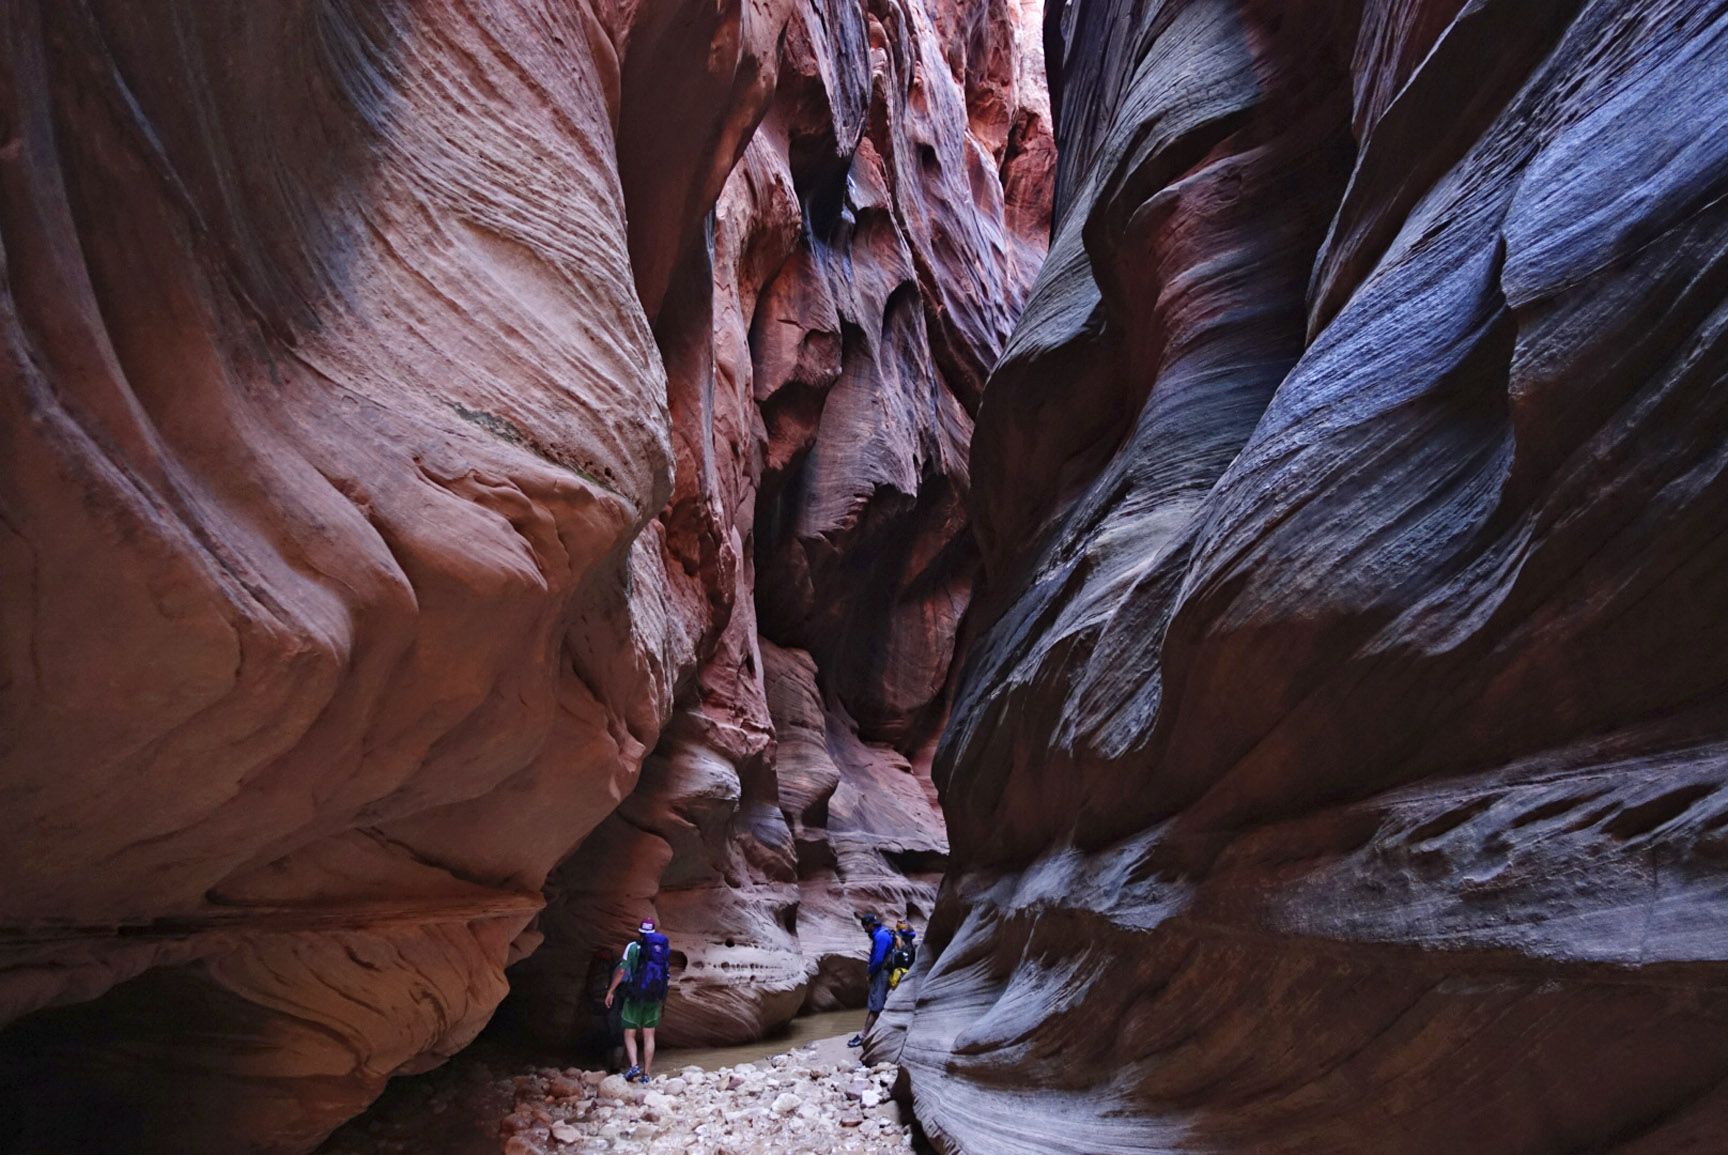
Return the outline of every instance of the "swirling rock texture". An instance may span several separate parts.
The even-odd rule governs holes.
[[[1052,152],[1029,12],[974,3],[615,5],[604,0],[290,0],[266,4],[20,0],[0,8],[0,225],[7,293],[0,300],[0,582],[4,583],[0,876],[0,1145],[21,1150],[305,1151],[395,1075],[431,1066],[472,1039],[505,994],[504,968],[549,936],[614,936],[658,908],[719,1008],[696,1033],[735,1038],[792,1014],[820,966],[793,915],[805,890],[837,907],[858,886],[886,899],[930,892],[944,842],[926,783],[957,621],[977,559],[961,532],[970,413],[1041,256]],[[577,862],[548,888],[575,918],[533,926],[549,871],[580,845]],[[758,643],[756,571],[797,574],[765,609]],[[802,756],[777,775],[775,736]],[[774,525],[757,530],[758,489]]]
[[[944,1152],[1670,1152],[1716,1150],[1728,1118],[1728,696],[1727,618],[1728,134],[1728,5],[1667,0],[1364,0],[1360,3],[1076,0],[1050,9],[1046,36],[1060,160],[1051,253],[984,399],[973,444],[973,494],[985,563],[976,630],[936,766],[953,852],[916,984],[871,1050],[905,1062],[919,1117]]]

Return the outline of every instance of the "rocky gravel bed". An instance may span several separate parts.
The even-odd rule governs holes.
[[[709,1073],[693,1066],[645,1085],[627,1083],[619,1076],[596,1071],[544,1070],[515,1078],[515,1109],[503,1120],[504,1155],[561,1155],[566,1152],[612,1152],[651,1155],[823,1155],[833,1152],[879,1153],[912,1151],[912,1132],[889,1093],[896,1071],[890,1063],[864,1068],[853,1062],[829,1062],[809,1048]]]

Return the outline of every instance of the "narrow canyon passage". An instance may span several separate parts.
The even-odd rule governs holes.
[[[604,1095],[575,1054],[596,1025],[589,985],[649,915],[673,942],[664,1046],[739,1044],[866,1000],[864,908],[914,921],[924,949],[862,1049],[869,1088],[853,1088],[848,1056],[676,1092],[743,1096],[814,1143],[841,1111],[892,1150],[911,1140],[853,1106],[892,1090],[943,1155],[1683,1153],[1728,1150],[1728,212],[1728,0],[452,0],[12,0],[0,8],[0,349],[0,1153],[308,1154],[397,1083],[379,1111],[466,1079],[498,1037],[569,1061],[484,1070],[470,1142],[503,1151],[753,1150],[720,1133],[636,1132],[648,1090]]]

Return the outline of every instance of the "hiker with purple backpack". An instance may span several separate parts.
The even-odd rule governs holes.
[[[657,932],[655,919],[647,918],[640,924],[638,938],[627,945],[606,992],[605,1005],[610,1010],[619,985],[627,983],[621,1012],[625,1047],[629,1067],[624,1076],[627,1081],[649,1082],[655,1050],[655,1035],[669,987],[670,963],[669,939]],[[641,1033],[642,1045],[640,1065],[638,1061],[637,1030]]]

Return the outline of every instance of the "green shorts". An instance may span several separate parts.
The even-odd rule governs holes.
[[[662,1000],[638,1001],[627,997],[623,1000],[621,1015],[622,1023],[626,1029],[642,1028],[649,1029],[657,1028],[664,1004]]]

